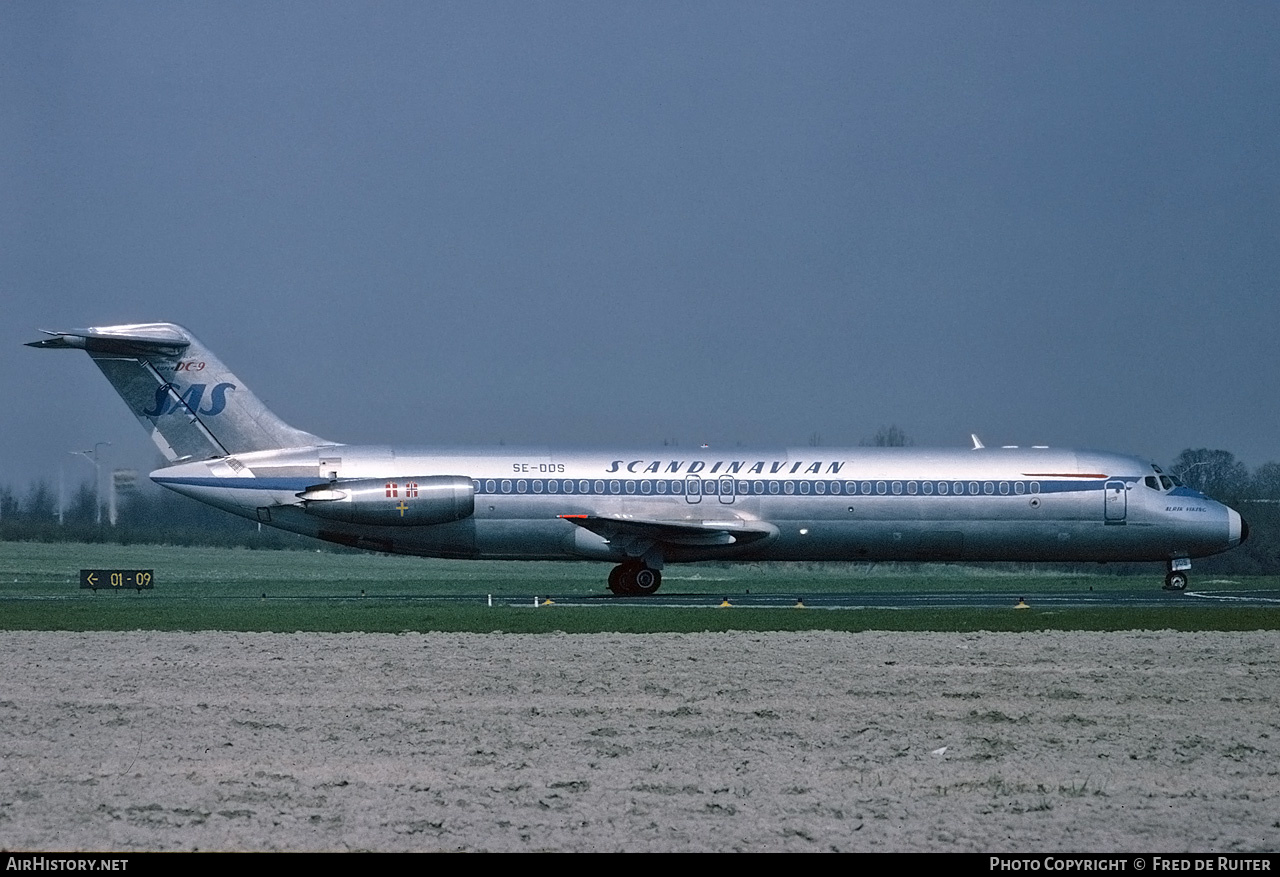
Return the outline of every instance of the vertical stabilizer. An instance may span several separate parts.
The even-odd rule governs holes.
[[[150,323],[81,329],[50,333],[50,338],[28,344],[34,347],[85,350],[112,384],[170,463],[262,450],[332,444],[288,425],[273,413],[187,329],[172,323]]]

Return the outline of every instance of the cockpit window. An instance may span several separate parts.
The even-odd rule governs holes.
[[[1161,475],[1160,478],[1161,483],[1165,490],[1169,490],[1174,487],[1174,483],[1172,479],[1166,475]]]
[[[1157,465],[1153,463],[1151,466],[1154,471],[1158,474],[1163,474],[1163,470]]]
[[[1144,481],[1145,485],[1150,488],[1155,490],[1159,490],[1160,486],[1155,476],[1145,476]]]

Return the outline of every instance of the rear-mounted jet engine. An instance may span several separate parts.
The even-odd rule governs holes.
[[[341,480],[312,486],[298,494],[305,512],[317,517],[356,524],[406,526],[419,526],[453,522],[469,517],[474,513],[474,487],[470,478],[456,476],[426,476],[415,478]]]

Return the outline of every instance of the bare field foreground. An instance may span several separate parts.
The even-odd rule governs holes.
[[[1277,633],[723,633],[622,635],[139,633],[0,633],[0,847],[12,850],[361,850],[1191,852],[1274,851],[1280,847],[1280,663]]]

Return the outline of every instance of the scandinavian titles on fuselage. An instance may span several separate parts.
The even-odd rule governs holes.
[[[688,461],[684,460],[663,461],[642,459],[632,461],[614,460],[604,472],[613,473],[624,471],[635,474],[671,473],[696,474],[704,471],[708,474],[806,474],[838,474],[845,465],[842,461],[825,462],[757,461],[750,464],[746,461],[716,461],[706,470],[707,461],[699,460]]]

